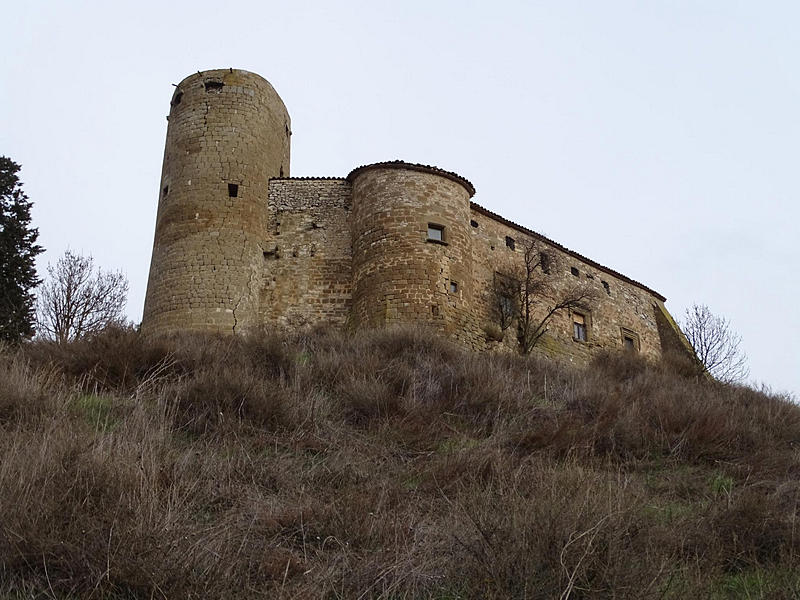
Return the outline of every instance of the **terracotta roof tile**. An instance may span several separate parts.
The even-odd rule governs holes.
[[[468,192],[470,197],[474,196],[475,192],[475,188],[470,181],[454,172],[449,171],[433,166],[414,163],[410,163],[400,160],[380,162],[360,166],[352,170],[347,176],[347,180],[352,182],[353,178],[362,171],[374,168],[402,169],[413,170],[435,174],[452,180],[462,185]]]

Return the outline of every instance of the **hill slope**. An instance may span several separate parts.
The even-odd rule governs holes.
[[[798,532],[800,409],[783,397],[686,378],[662,365],[650,366],[630,355],[608,355],[583,370],[523,357],[466,353],[415,329],[349,336],[324,331],[292,336],[269,334],[246,339],[190,337],[149,345],[131,331],[115,331],[62,349],[38,344],[0,354],[0,597],[84,598],[688,598],[790,598],[800,596],[800,537]]]

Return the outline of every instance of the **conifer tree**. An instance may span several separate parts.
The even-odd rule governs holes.
[[[34,310],[35,298],[32,290],[39,284],[35,268],[35,257],[44,250],[36,243],[39,231],[31,226],[31,204],[23,190],[17,174],[21,167],[8,158],[0,155],[0,341],[15,344],[33,335],[35,318]]]

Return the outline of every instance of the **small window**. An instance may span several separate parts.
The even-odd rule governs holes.
[[[228,196],[233,198],[238,197],[238,194],[239,184],[229,183],[228,186]]]
[[[167,185],[163,187],[162,193],[162,197],[165,198],[168,196],[169,188],[169,186]]]
[[[604,288],[606,293],[610,296],[610,286],[608,282],[607,281],[603,281],[601,282]]]
[[[572,313],[573,327],[573,340],[585,342],[587,341],[587,324],[585,315],[578,313]]]
[[[176,106],[180,104],[182,100],[183,92],[179,91],[177,91],[173,97],[171,104],[172,107]]]
[[[457,294],[458,292],[458,283],[454,281],[450,281],[449,287],[450,291],[450,293]]]
[[[540,263],[542,271],[546,274],[550,274],[551,270],[551,266],[552,260],[550,255],[546,252],[540,252]]]
[[[207,81],[204,83],[205,91],[208,92],[218,92],[224,87],[224,83],[219,81]]]
[[[508,248],[512,250],[515,250],[515,239],[509,236],[505,236],[505,243]]]
[[[478,228],[478,222],[474,220],[470,220],[470,223],[471,227],[476,228]]]
[[[579,270],[575,267],[571,267],[571,274],[574,276],[579,276]]]
[[[429,241],[440,242],[444,242],[444,226],[432,223],[429,223],[427,229],[427,238]]]
[[[630,330],[625,328],[621,328],[621,334],[623,349],[626,351],[634,352],[638,352],[640,348],[639,336],[634,332]]]

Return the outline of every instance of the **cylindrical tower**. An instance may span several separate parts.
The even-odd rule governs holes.
[[[141,331],[149,335],[191,330],[236,333],[257,324],[257,303],[263,253],[261,242],[265,233],[269,177],[289,177],[290,143],[290,119],[282,100],[268,82],[256,74],[236,69],[201,71],[184,79],[177,87],[172,98],[162,172],[153,250]]]
[[[394,323],[425,323],[458,336],[469,335],[468,323],[474,290],[472,284],[472,258],[469,233],[470,199],[475,191],[470,182],[456,174],[433,167],[396,161],[359,167],[348,175],[352,188],[353,280],[353,319],[358,327],[371,327]]]

